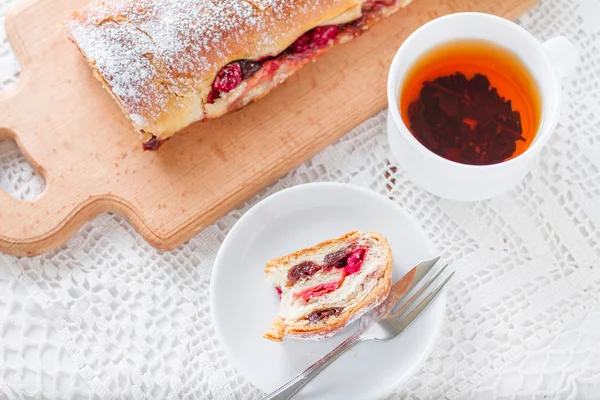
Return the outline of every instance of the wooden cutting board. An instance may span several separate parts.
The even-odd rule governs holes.
[[[7,35],[23,66],[20,81],[11,92],[0,94],[0,140],[14,138],[27,158],[46,180],[46,189],[36,201],[20,201],[0,190],[0,251],[16,255],[36,255],[53,249],[64,243],[87,221],[100,213],[111,212],[124,215],[148,242],[161,250],[173,249],[386,106],[386,77],[391,60],[404,39],[420,25],[440,15],[462,11],[482,11],[514,19],[536,4],[536,0],[416,0],[404,10],[377,25],[361,37],[333,49],[262,100],[238,112],[214,121],[195,124],[163,145],[158,152],[143,152],[136,134],[109,95],[96,80],[76,48],[62,36],[56,24],[63,16],[85,4],[87,0],[31,1],[6,16]]]

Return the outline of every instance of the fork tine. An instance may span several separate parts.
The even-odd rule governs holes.
[[[399,333],[408,327],[427,307],[432,301],[439,293],[446,284],[452,277],[456,271],[453,271],[430,293],[413,309],[409,312],[407,316],[402,319],[398,318],[398,323],[395,327]]]
[[[440,256],[428,260],[424,260],[420,262],[415,266],[398,281],[393,285],[386,301],[389,306],[387,309],[388,316],[391,313],[392,309],[397,308],[401,301],[414,287],[418,285],[429,272],[434,265],[439,261]]]
[[[433,259],[421,261],[417,266],[422,268],[427,271],[438,262],[441,256],[438,256],[434,258]]]
[[[397,316],[401,314],[408,307],[413,304],[424,291],[441,275],[446,268],[447,268],[448,264],[446,264],[435,273],[427,282],[423,284],[421,288],[409,299],[401,305],[397,303],[392,310],[392,316]]]

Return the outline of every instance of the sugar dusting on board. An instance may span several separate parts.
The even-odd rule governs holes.
[[[287,45],[296,38],[289,36],[309,14],[315,14],[321,0],[140,0],[135,1],[111,0],[94,2],[65,21],[65,26],[70,30],[70,34],[90,63],[94,65],[134,123],[139,126],[150,124],[170,108],[186,106],[183,99],[199,94],[203,96],[220,68],[235,58],[257,58],[279,52],[283,42]],[[347,1],[335,0],[326,2],[334,7]],[[282,33],[281,23],[287,27]]]

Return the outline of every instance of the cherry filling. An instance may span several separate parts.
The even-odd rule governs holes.
[[[232,90],[240,84],[243,78],[241,65],[237,62],[234,62],[227,65],[219,71],[212,85],[213,89],[214,89],[220,92],[228,92]]]
[[[384,7],[388,7],[394,5],[396,2],[396,0],[370,0],[366,2],[365,2],[362,7],[363,11],[375,11],[380,9]]]
[[[291,286],[301,280],[309,278],[322,269],[327,272],[334,268],[339,269],[343,269],[343,277],[354,274],[359,271],[366,257],[369,248],[364,246],[363,247],[351,248],[334,252],[325,256],[323,266],[310,261],[305,261],[291,268],[288,272],[288,282],[287,286]]]
[[[350,275],[359,271],[364,261],[368,248],[366,247],[361,247],[355,249],[350,252],[343,250],[328,254],[325,258],[325,261],[330,268],[344,269],[345,275]]]
[[[350,256],[346,250],[340,250],[326,255],[324,259],[325,263],[329,265],[327,266],[338,268],[342,268],[346,267],[347,259]]]
[[[313,287],[303,290],[304,291],[293,293],[296,298],[302,297],[304,301],[308,302],[310,299],[322,296],[329,293],[335,291],[341,284],[340,280],[339,281],[331,282],[317,285]]]
[[[302,298],[303,302],[308,302],[312,299],[326,295],[333,292],[341,287],[346,277],[355,273],[359,272],[366,258],[369,248],[366,246],[356,247],[356,245],[350,245],[350,247],[325,255],[323,264],[318,264],[311,261],[305,261],[294,266],[288,271],[288,281],[286,286],[292,286],[300,280],[308,279],[322,269],[326,274],[334,269],[341,270],[341,276],[337,274],[338,278],[334,281],[318,284],[309,288],[292,293],[293,299],[298,299]],[[343,309],[341,307],[313,311],[305,317],[312,323],[316,323],[324,320],[334,315],[339,315]],[[275,288],[281,299],[282,291],[280,287]]]
[[[308,278],[314,275],[322,267],[310,261],[305,261],[295,266],[288,271],[288,278],[289,284],[293,285],[298,281],[302,279]]]
[[[336,37],[340,30],[339,25],[330,25],[326,26],[317,27],[307,32],[297,39],[285,52],[296,54],[302,54],[308,51],[325,47]]]
[[[312,323],[317,323],[329,318],[329,317],[338,315],[342,312],[343,308],[341,307],[336,307],[334,308],[324,309],[311,312],[306,318]]]
[[[259,70],[264,62],[273,58],[271,57],[264,57],[258,61],[248,60],[239,60],[228,64],[220,70],[212,84],[211,90],[207,98],[207,103],[211,104],[223,94],[235,89],[245,79],[250,77]],[[317,27],[307,32],[300,37],[285,50],[282,54],[304,56],[313,51],[328,46],[332,40],[336,37],[340,30],[340,25],[330,25],[326,26]]]
[[[367,248],[359,248],[352,252],[348,258],[344,270],[347,275],[353,274],[359,271],[364,261],[367,252]]]
[[[153,135],[150,140],[142,144],[142,146],[143,150],[148,151],[154,151],[158,149],[162,143],[162,141],[160,141]]]
[[[293,297],[297,299],[300,298],[307,302],[314,298],[320,297],[336,290],[342,285],[346,277],[360,271],[366,257],[369,248],[364,246],[356,248],[351,247],[345,250],[336,251],[325,256],[324,260],[324,264],[320,265],[310,261],[305,261],[291,268],[288,272],[288,282],[286,286],[292,286],[300,280],[308,279],[321,270],[327,273],[334,269],[341,270],[341,276],[335,281],[319,284],[297,292],[293,293]],[[281,288],[276,287],[277,291],[281,298]]]

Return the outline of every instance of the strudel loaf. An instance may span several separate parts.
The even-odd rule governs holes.
[[[98,78],[116,101],[139,134],[145,149],[154,150],[165,140],[193,122],[222,116],[264,96],[304,65],[314,60],[334,45],[342,43],[360,34],[376,21],[396,11],[411,0],[93,0],[89,5],[67,17],[62,24],[67,35],[78,47]]]

